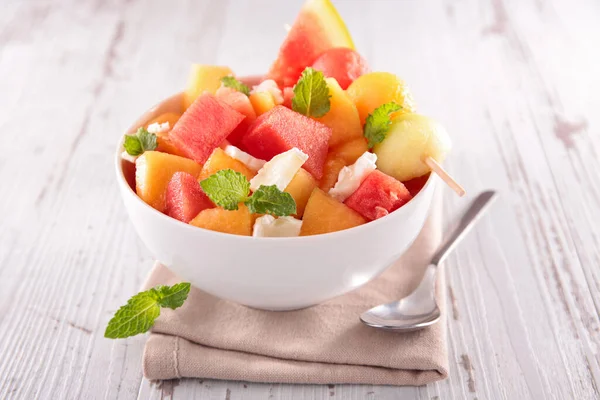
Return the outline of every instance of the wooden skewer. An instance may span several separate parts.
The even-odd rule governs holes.
[[[465,189],[452,178],[443,168],[440,164],[431,157],[428,156],[422,161],[435,173],[452,189],[461,197],[465,195],[466,193]]]

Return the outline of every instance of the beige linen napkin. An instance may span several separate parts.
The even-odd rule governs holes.
[[[292,312],[271,312],[252,309],[220,299],[193,288],[184,306],[176,310],[163,309],[146,344],[143,359],[144,375],[150,379],[167,379],[189,377],[265,382],[329,384],[342,383],[402,385],[421,385],[446,378],[448,373],[448,361],[445,330],[444,274],[439,274],[437,295],[442,314],[441,322],[418,332],[398,333],[381,331],[363,325],[358,319],[361,313],[378,304],[398,299],[410,293],[419,283],[429,260],[440,241],[441,228],[440,207],[435,206],[418,239],[399,261],[377,278],[359,289],[315,307]],[[157,263],[144,286],[148,288],[160,284],[170,285],[182,281],[165,267]]]

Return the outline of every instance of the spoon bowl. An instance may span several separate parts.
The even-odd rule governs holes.
[[[458,226],[435,254],[425,272],[423,279],[417,288],[409,295],[401,300],[377,306],[365,312],[360,316],[360,320],[366,325],[376,328],[395,331],[415,331],[434,324],[440,319],[441,312],[435,299],[436,273],[438,268],[447,256],[472,227],[496,197],[496,191],[487,191],[478,195],[459,222]]]

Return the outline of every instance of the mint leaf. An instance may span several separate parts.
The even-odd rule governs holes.
[[[125,135],[125,138],[123,146],[125,150],[129,155],[136,156],[141,155],[145,151],[151,150],[155,150],[157,146],[157,139],[155,134],[147,132],[146,128],[140,127],[135,135]]]
[[[303,72],[300,78],[293,89],[294,95],[292,99],[292,109],[301,114],[311,117],[323,117],[330,109],[330,96],[328,87],[322,72],[316,71],[311,67],[307,67]]]
[[[288,216],[296,213],[296,204],[292,196],[288,192],[283,192],[274,185],[269,186],[261,185],[245,203],[251,213],[266,214],[271,214],[277,216]]]
[[[143,152],[143,148],[141,143],[138,137],[134,135],[125,135],[123,146],[125,150],[129,155],[136,156],[141,155]]]
[[[175,309],[182,306],[188,295],[191,288],[191,284],[186,282],[182,282],[184,283],[179,283],[172,286],[158,286],[153,289],[158,293],[159,299],[159,303],[160,307],[167,307],[173,309]]]
[[[381,143],[385,138],[391,124],[391,114],[400,110],[402,107],[394,102],[390,102],[382,105],[375,109],[367,118],[364,127],[364,135],[368,141],[368,147],[371,148],[376,144]]]
[[[157,146],[157,136],[153,133],[149,133],[145,128],[139,128],[136,134],[138,137],[144,151],[155,150]]]
[[[238,203],[246,201],[250,192],[250,184],[247,178],[242,174],[231,169],[225,169],[218,172],[199,182],[203,190],[213,203],[227,210],[238,210]]]
[[[130,298],[127,303],[118,310],[109,322],[104,335],[107,338],[124,338],[136,335],[147,331],[153,326],[156,319],[160,314],[160,307],[167,307],[175,309],[181,306],[187,298],[191,287],[190,283],[180,283],[170,287],[168,286],[158,286],[137,294]]]
[[[222,84],[226,87],[232,88],[246,95],[247,96],[249,96],[250,92],[250,91],[249,87],[244,84],[236,79],[235,77],[231,76],[226,76],[221,78],[221,80]]]

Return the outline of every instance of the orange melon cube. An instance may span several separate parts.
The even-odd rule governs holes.
[[[150,125],[154,123],[158,123],[161,124],[169,121],[169,125],[171,129],[172,129],[175,124],[179,119],[181,116],[181,114],[173,112],[168,112],[163,114],[162,114],[149,121],[146,127],[146,128]]]
[[[168,132],[164,132],[166,133],[161,133],[157,134],[157,144],[156,151],[176,155],[181,157],[185,157],[185,154],[176,146],[173,143],[168,136]]]
[[[367,116],[371,113],[378,107],[386,103],[394,102],[403,108],[394,115],[415,112],[416,108],[411,94],[405,82],[394,74],[386,72],[372,72],[363,75],[356,79],[347,89],[347,93],[356,106],[361,120],[361,126],[364,126]]]
[[[194,101],[198,97],[204,92],[208,92],[214,95],[221,85],[221,78],[234,74],[229,67],[197,64],[192,64],[187,86],[184,92],[183,99],[183,107],[185,111]]]
[[[330,98],[330,110],[322,117],[314,119],[324,124],[332,129],[332,135],[329,141],[329,147],[331,148],[352,140],[363,137],[363,131],[358,112],[354,103],[334,78],[326,78],[326,82],[329,90]]]
[[[220,170],[229,169],[239,172],[246,176],[249,180],[253,178],[256,172],[247,167],[244,163],[226,154],[224,150],[220,148],[216,148],[204,165],[200,174],[198,180],[201,181],[207,178]]]
[[[154,208],[163,213],[166,205],[166,191],[168,184],[172,177],[176,172],[186,172],[196,177],[200,174],[203,166],[189,159],[170,154],[154,151],[145,151],[136,161],[136,171],[135,175],[136,187],[136,192],[141,199]]]
[[[259,116],[265,113],[273,108],[277,105],[273,96],[270,92],[258,92],[250,94],[249,99],[252,105],[257,116]]]
[[[318,188],[312,192],[305,209],[300,236],[304,236],[321,234],[338,231],[361,225],[367,222],[362,216],[342,203],[334,199]]]
[[[334,186],[337,181],[339,173],[347,164],[344,159],[329,155],[325,163],[324,168],[323,175],[319,183],[319,188],[324,191],[327,192]]]
[[[155,123],[162,124],[168,121],[170,129],[165,132],[161,132],[157,134],[157,146],[156,151],[158,151],[180,156],[185,157],[185,154],[181,151],[172,143],[168,137],[168,133],[179,119],[181,116],[181,114],[173,112],[167,112],[156,117],[148,122],[146,129],[151,125]]]
[[[347,166],[352,164],[363,154],[368,150],[367,140],[363,137],[344,143],[330,150],[330,155],[336,158],[343,159]]]
[[[222,208],[216,208],[206,209],[200,212],[195,218],[190,221],[190,224],[202,228],[219,232],[241,235],[251,236],[254,220],[254,218],[246,206],[240,203],[238,210],[229,211]]]
[[[295,216],[298,218],[302,218],[306,204],[313,190],[319,185],[313,176],[305,170],[301,168],[295,175],[284,191],[290,194],[296,202],[296,206],[297,212]]]

